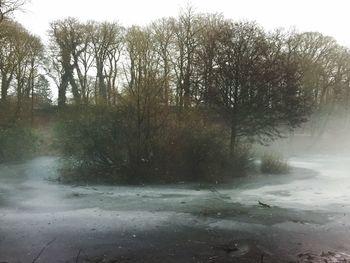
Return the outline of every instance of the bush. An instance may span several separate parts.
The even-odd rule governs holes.
[[[158,175],[165,181],[213,181],[222,179],[224,168],[227,163],[227,148],[224,142],[223,137],[220,131],[214,127],[206,127],[204,123],[193,121],[191,122],[183,121],[181,125],[172,127],[168,127],[165,137],[157,142],[155,161],[155,165],[158,169]]]
[[[265,174],[285,174],[289,172],[290,168],[286,160],[284,160],[281,156],[274,154],[265,154],[261,157],[261,161],[260,168],[261,172]]]
[[[140,126],[135,125],[135,119],[126,114],[127,110],[120,108],[108,108],[94,107],[84,108],[82,112],[75,111],[62,115],[62,120],[56,129],[58,140],[65,158],[63,174],[63,179],[91,180],[97,182],[110,181],[128,183],[164,183],[184,181],[189,182],[207,181],[206,182],[226,181],[243,174],[248,165],[251,152],[247,147],[237,147],[237,152],[232,158],[228,151],[228,143],[227,136],[221,127],[210,124],[201,116],[197,113],[188,113],[179,121],[175,113],[171,113],[159,122],[155,123],[142,122]]]
[[[84,108],[81,113],[76,108],[76,112],[72,111],[67,112],[61,116],[61,121],[56,125],[55,132],[57,143],[65,158],[64,167],[64,174],[68,174],[73,175],[75,172],[79,177],[82,173],[87,179],[94,180],[100,180],[101,173],[105,177],[115,177],[121,175],[125,167],[127,159],[126,139],[124,129],[119,112],[102,108]]]
[[[11,161],[15,161],[22,160],[31,156],[35,152],[37,143],[37,137],[33,130],[29,128],[19,127],[12,127],[10,128],[0,128],[0,162]]]
[[[253,170],[254,158],[255,155],[252,149],[251,145],[242,143],[237,145],[233,155],[230,160],[231,165],[231,169],[232,169],[237,172],[243,173],[244,174],[249,170]]]

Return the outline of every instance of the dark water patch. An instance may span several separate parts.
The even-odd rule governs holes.
[[[230,186],[234,189],[246,189],[244,190],[259,188],[266,186],[285,185],[295,181],[302,180],[309,180],[318,176],[319,172],[311,169],[303,168],[299,168],[293,167],[290,173],[283,175],[269,175],[257,174],[234,180]]]
[[[289,209],[273,206],[270,208],[265,208],[258,205],[254,206],[244,206],[238,203],[226,203],[226,205],[218,206],[213,206],[203,207],[201,211],[189,212],[196,216],[209,218],[230,220],[247,223],[266,225],[269,226],[286,222],[291,222],[301,224],[309,224],[324,225],[331,222],[332,218],[328,216],[330,214],[317,211],[302,211],[293,209]]]
[[[67,196],[67,198],[82,198],[87,196],[87,194],[76,192],[71,192],[73,193],[69,193],[65,196]]]
[[[190,195],[182,194],[161,194],[157,197],[160,198],[181,198],[190,197]]]
[[[306,263],[310,262],[315,263],[346,263],[350,262],[350,255],[346,253],[329,251],[327,252],[322,252],[319,254],[311,252],[300,253],[298,256],[298,262],[301,263]]]
[[[184,226],[178,226],[174,225],[170,228],[164,226],[155,231],[147,231],[128,233],[124,233],[121,237],[119,232],[111,235],[116,236],[120,236],[120,240],[114,239],[114,244],[106,244],[106,239],[104,236],[104,241],[105,245],[101,248],[96,245],[86,250],[86,254],[84,259],[88,262],[152,262],[156,263],[173,262],[210,262],[223,263],[232,262],[249,263],[253,262],[280,263],[291,262],[287,256],[282,259],[277,257],[271,252],[271,248],[264,245],[255,239],[247,237],[246,233],[238,231],[208,230]],[[263,255],[263,261],[260,260]]]

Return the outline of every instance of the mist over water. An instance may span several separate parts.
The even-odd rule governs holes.
[[[350,262],[350,133],[350,50],[334,38],[319,32],[277,29],[270,31],[253,21],[237,21],[218,13],[199,13],[190,4],[179,10],[178,15],[154,20],[146,25],[132,25],[89,19],[73,16],[52,21],[43,40],[15,20],[15,15],[30,1],[20,0],[0,0],[0,263],[79,262],[101,263],[132,262],[172,263],[183,262],[223,263],[228,262],[291,263]],[[76,12],[77,5],[63,6],[65,11]],[[114,10],[112,4],[99,7]]]
[[[328,154],[324,152],[310,151],[303,153],[297,152],[294,147],[288,162],[292,167],[290,174],[282,176],[257,174],[238,179],[230,185],[205,187],[197,184],[180,184],[156,186],[72,186],[60,184],[56,181],[60,164],[59,157],[41,157],[22,163],[2,165],[0,169],[0,259],[10,262],[25,261],[34,256],[49,240],[56,240],[41,257],[42,262],[59,262],[73,260],[78,250],[83,249],[85,254],[92,257],[103,252],[108,255],[131,255],[137,261],[140,250],[138,243],[151,239],[157,247],[162,247],[152,235],[158,236],[160,243],[165,237],[178,239],[186,234],[182,232],[192,233],[193,241],[204,242],[211,253],[218,253],[213,247],[220,246],[225,235],[220,233],[232,233],[232,241],[236,242],[239,250],[227,257],[232,257],[263,253],[272,260],[291,259],[296,258],[298,254],[311,251],[317,255],[331,251],[344,258],[349,250],[350,238],[347,234],[349,227],[350,198],[348,194],[350,187],[350,157],[344,154]],[[293,142],[291,146],[297,145],[295,137],[275,144],[273,148],[282,150],[281,144]],[[258,201],[268,204],[272,207],[268,209],[258,205]],[[199,233],[208,233],[211,237],[210,242]],[[130,253],[123,250],[123,246],[129,246]],[[307,145],[302,141],[301,146]],[[106,245],[99,246],[101,242]],[[122,248],[116,250],[115,246]]]

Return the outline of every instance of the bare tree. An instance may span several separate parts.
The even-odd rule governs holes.
[[[138,169],[143,164],[143,160],[150,160],[152,155],[152,142],[156,135],[157,125],[158,119],[161,115],[162,109],[161,103],[162,99],[162,77],[159,73],[160,61],[161,60],[157,53],[151,31],[147,28],[142,28],[134,26],[128,30],[126,37],[127,63],[125,66],[127,77],[127,81],[125,93],[125,102],[129,110],[131,127],[132,134],[129,135],[137,139],[133,141],[137,144],[130,147],[135,150],[130,152],[130,158],[135,163]]]
[[[6,18],[7,18],[12,15],[15,11],[20,10],[24,4],[28,2],[28,0],[0,0],[0,23]]]
[[[4,21],[0,28],[1,35],[0,42],[0,72],[1,78],[0,76],[1,82],[1,102],[4,103],[6,102],[9,88],[12,81],[15,75],[16,63],[15,57],[16,53],[16,47],[19,36],[21,31],[23,30],[19,24],[9,21]]]
[[[116,84],[118,72],[118,63],[122,52],[123,44],[123,37],[124,31],[120,24],[104,22],[105,23],[90,22],[90,37],[92,45],[92,49],[94,54],[94,59],[96,70],[96,83],[98,90],[99,101],[106,103],[113,101],[115,101],[115,97],[117,92]]]
[[[305,121],[310,108],[308,104],[307,95],[303,90],[302,79],[302,72],[299,61],[295,57],[294,51],[286,49],[285,40],[282,35],[270,35],[264,32],[260,27],[253,23],[231,23],[220,40],[220,47],[215,58],[215,85],[217,89],[217,94],[211,98],[216,100],[222,115],[227,122],[231,130],[230,153],[234,155],[237,139],[242,138],[264,142],[279,137],[284,130],[297,127],[301,123]]]
[[[171,18],[165,18],[154,22],[151,26],[151,30],[154,41],[154,46],[158,56],[159,56],[160,60],[159,70],[161,71],[162,77],[162,100],[167,107],[172,100],[172,86],[174,86],[175,76],[174,71],[172,65],[172,60],[174,56],[175,46],[175,19]]]
[[[193,63],[194,65],[194,73],[197,79],[193,88],[193,99],[198,103],[212,104],[211,96],[212,98],[215,94],[215,90],[214,73],[217,66],[215,58],[220,48],[220,41],[224,36],[229,25],[229,22],[220,15],[216,14],[209,14],[198,17],[202,28],[197,36],[199,45],[196,50]]]
[[[56,21],[51,24],[50,36],[51,40],[51,53],[54,60],[60,64],[61,70],[58,71],[62,74],[60,78],[58,103],[60,107],[65,105],[66,101],[66,94],[69,84],[71,87],[72,93],[76,104],[81,104],[81,92],[74,76],[74,70],[78,68],[78,59],[81,53],[86,50],[86,42],[84,39],[84,28],[75,18],[66,18],[68,19]]]
[[[176,46],[177,52],[175,64],[175,70],[177,78],[177,90],[176,94],[177,100],[177,104],[181,107],[188,108],[191,104],[192,90],[193,86],[194,60],[194,56],[199,43],[198,42],[198,38],[197,36],[202,28],[198,20],[198,16],[194,12],[193,7],[188,7],[185,11],[181,13],[175,26],[176,42]]]
[[[39,38],[32,35],[25,31],[22,31],[16,43],[15,54],[14,58],[16,62],[15,75],[16,83],[17,107],[16,114],[17,118],[21,117],[24,104],[28,104],[30,96],[31,98],[31,111],[33,111],[34,103],[34,88],[36,80],[39,74],[38,72],[43,60],[43,54],[44,48]]]

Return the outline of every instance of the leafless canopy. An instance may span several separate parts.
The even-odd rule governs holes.
[[[29,1],[27,0],[0,0],[0,22],[17,10],[20,10],[25,3]]]

